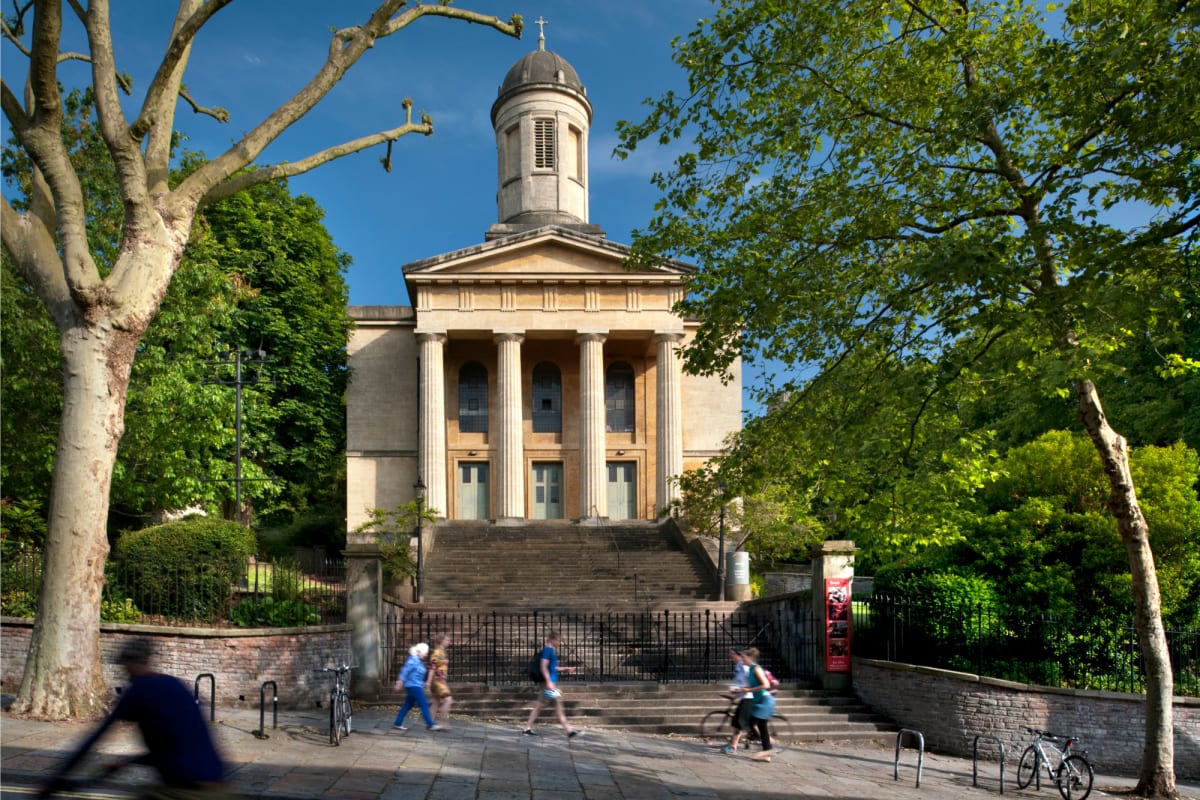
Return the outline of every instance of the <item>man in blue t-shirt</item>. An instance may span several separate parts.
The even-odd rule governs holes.
[[[573,672],[573,668],[558,666],[557,648],[560,643],[559,634],[553,630],[548,633],[540,659],[540,665],[542,676],[542,689],[523,730],[523,735],[534,736],[538,735],[533,727],[541,710],[551,702],[555,704],[555,712],[569,739],[575,737],[579,732],[571,727],[566,718],[562,702],[562,693],[557,687],[559,673]]]
[[[176,800],[230,798],[225,782],[224,766],[195,700],[181,680],[149,669],[153,648],[147,639],[136,639],[125,645],[118,658],[130,678],[116,705],[99,726],[72,754],[42,791],[42,796],[53,795],[69,784],[65,776],[93,747],[114,722],[131,721],[138,725],[149,752],[119,766],[131,763],[152,766],[159,774],[162,783],[146,792],[142,797],[169,798]]]

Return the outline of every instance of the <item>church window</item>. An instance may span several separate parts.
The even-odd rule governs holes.
[[[532,430],[536,433],[562,433],[561,371],[557,366],[548,362],[542,362],[534,367],[532,375]]]
[[[551,119],[536,119],[534,130],[534,169],[546,169],[551,170],[555,169],[555,121]]]
[[[459,374],[459,431],[465,432],[488,433],[488,378],[486,369],[479,362],[470,362],[461,368]]]
[[[611,432],[633,432],[635,418],[634,407],[634,373],[632,367],[623,362],[615,362],[607,368],[605,382],[606,418],[606,431]]]

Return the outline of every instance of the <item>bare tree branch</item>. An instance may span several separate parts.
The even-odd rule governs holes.
[[[222,123],[228,123],[230,116],[228,110],[221,107],[215,107],[211,108],[199,105],[197,101],[195,101],[186,87],[181,86],[179,90],[178,96],[190,105],[194,113],[209,116]]]

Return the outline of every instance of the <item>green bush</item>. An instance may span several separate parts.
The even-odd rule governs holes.
[[[231,521],[202,518],[190,518],[121,534],[117,542],[113,597],[133,599],[146,614],[201,620],[226,616],[231,602],[233,586],[246,576],[249,557],[255,553],[256,541],[251,529]]]
[[[42,571],[42,560],[40,551],[26,550],[17,550],[6,556],[0,564],[0,614],[23,618],[30,618],[36,615]]]
[[[316,624],[321,621],[318,607],[299,600],[287,600],[277,601],[271,596],[263,596],[258,598],[246,597],[230,610],[230,620],[236,627],[256,627],[260,626],[287,627]]]

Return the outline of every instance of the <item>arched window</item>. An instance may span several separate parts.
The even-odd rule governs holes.
[[[459,431],[465,432],[488,433],[488,378],[486,368],[478,362],[471,362],[462,366],[459,372]]]
[[[534,367],[532,375],[532,430],[536,433],[562,433],[561,371],[557,366],[548,362],[541,362]]]
[[[606,428],[608,432],[633,432],[635,420],[634,407],[634,373],[631,366],[623,362],[614,362],[607,368],[605,383],[606,417]]]

